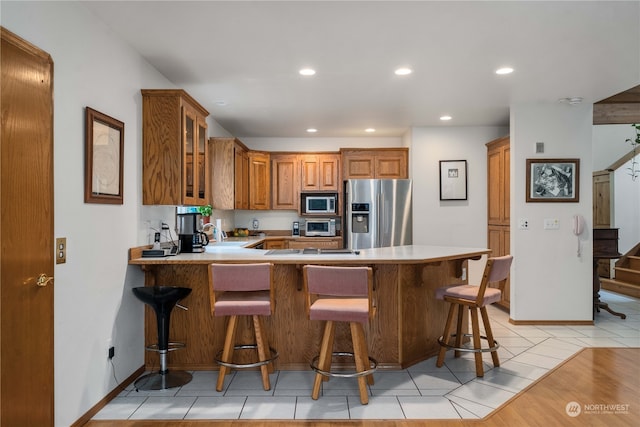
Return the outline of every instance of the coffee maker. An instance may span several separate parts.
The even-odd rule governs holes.
[[[203,224],[202,215],[197,212],[196,208],[184,207],[176,207],[176,230],[178,234],[180,253],[200,253],[205,251],[204,247],[209,243],[208,237],[203,231]]]

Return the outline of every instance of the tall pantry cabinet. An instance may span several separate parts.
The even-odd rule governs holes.
[[[491,256],[502,256],[510,253],[510,138],[506,136],[487,143],[488,189],[488,248],[492,250]],[[497,304],[508,309],[510,305],[510,283],[508,279],[502,293],[502,298]]]

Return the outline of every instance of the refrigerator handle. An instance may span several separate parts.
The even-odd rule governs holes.
[[[377,216],[376,227],[376,236],[375,247],[382,247],[382,235],[383,227],[382,225],[384,221],[383,212],[383,198],[381,194],[376,194],[376,212]]]

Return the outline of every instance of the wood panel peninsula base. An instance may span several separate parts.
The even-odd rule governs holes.
[[[378,361],[381,369],[403,369],[437,354],[439,347],[437,339],[440,335],[447,317],[448,304],[435,299],[434,294],[436,287],[461,282],[462,272],[469,259],[478,259],[491,251],[486,249],[411,245],[398,247],[361,250],[359,255],[265,255],[266,250],[248,249],[187,254],[164,258],[140,258],[141,248],[131,248],[129,264],[140,265],[145,273],[145,286],[163,285],[191,287],[194,291],[180,303],[188,307],[188,311],[176,309],[172,313],[170,336],[172,341],[186,342],[186,347],[169,355],[169,368],[189,370],[210,370],[219,368],[214,361],[215,354],[223,347],[225,319],[212,316],[209,300],[208,264],[214,262],[235,263],[274,262],[275,286],[275,312],[264,321],[270,344],[281,354],[274,367],[281,370],[308,370],[310,360],[318,354],[322,333],[322,322],[310,322],[306,316],[301,267],[306,264],[353,266],[366,264],[374,269],[374,296],[378,312],[365,328],[370,355]],[[157,335],[155,317],[150,309],[145,308],[145,346],[155,343]],[[336,329],[335,351],[350,349],[350,336],[347,327]],[[238,342],[252,343],[251,337],[241,333],[252,329],[240,323]],[[148,352],[144,362],[149,369],[157,365],[157,356]]]

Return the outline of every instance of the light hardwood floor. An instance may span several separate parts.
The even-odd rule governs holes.
[[[585,348],[521,392],[484,419],[478,420],[405,420],[301,421],[275,420],[271,421],[217,421],[205,420],[193,421],[177,420],[173,421],[151,420],[132,421],[92,420],[85,424],[86,427],[166,427],[170,426],[189,427],[248,425],[254,427],[285,425],[290,426],[335,426],[339,427],[374,426],[408,427],[421,426],[488,426],[492,427],[515,426],[586,426],[636,426],[640,416],[640,348]],[[579,408],[581,413],[573,418],[569,413]],[[618,405],[613,407],[604,405]]]

